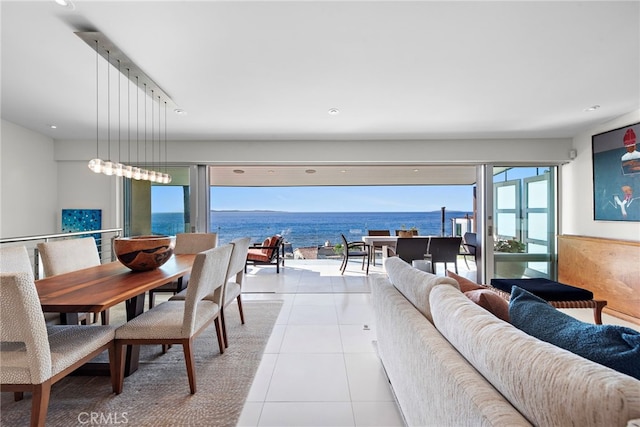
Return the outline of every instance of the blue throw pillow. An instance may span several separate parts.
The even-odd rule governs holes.
[[[640,380],[640,332],[629,328],[615,325],[598,325],[582,322],[556,309],[545,301],[517,286],[513,286],[509,306],[509,314],[511,324],[530,335],[625,374]]]

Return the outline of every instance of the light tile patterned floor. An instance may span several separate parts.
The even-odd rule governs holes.
[[[380,263],[371,269],[368,277],[361,271],[359,262],[350,263],[343,277],[339,273],[339,260],[286,260],[286,267],[277,275],[274,267],[249,268],[243,293],[243,299],[279,299],[284,301],[283,308],[274,328],[238,424],[242,426],[402,426],[403,422],[375,350],[376,331],[369,291],[376,275],[384,274]],[[593,323],[592,311],[583,309],[562,310],[583,321]],[[603,313],[603,323],[618,324],[640,330],[640,327]],[[460,274],[475,280],[475,271],[466,270],[465,262],[459,262]],[[441,266],[437,273],[443,275],[444,271]]]
[[[275,326],[238,424],[240,426],[402,426],[403,422],[381,364],[375,352],[375,328],[369,293],[371,280],[383,271],[381,266],[372,267],[368,277],[360,269],[360,263],[350,263],[344,276],[339,275],[339,261],[333,260],[287,260],[285,269],[276,275],[274,267],[249,268],[244,288],[243,299],[281,299],[285,303]]]

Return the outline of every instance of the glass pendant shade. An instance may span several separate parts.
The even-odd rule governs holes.
[[[120,163],[115,163],[114,166],[114,175],[119,176],[124,176],[124,165]]]
[[[103,174],[110,176],[114,174],[114,167],[113,162],[109,161],[105,161],[103,167]]]
[[[141,180],[142,178],[141,173],[141,169],[137,167],[133,167],[132,170],[132,178],[136,180]]]
[[[152,170],[153,171],[149,171],[148,177],[149,181],[154,182],[156,182],[156,172]]]
[[[129,165],[124,165],[123,170],[123,176],[130,179],[133,178],[133,167]]]
[[[148,180],[149,178],[149,171],[145,169],[142,169],[141,172],[141,179],[144,180]]]
[[[90,160],[88,164],[89,169],[95,173],[101,173],[102,171],[103,166],[103,162],[102,160],[98,158],[93,158],[95,159]]]

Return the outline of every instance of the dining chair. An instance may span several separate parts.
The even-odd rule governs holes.
[[[423,237],[414,237],[404,238],[400,237],[397,239],[395,252],[401,259],[410,264],[415,260],[425,260],[425,256],[428,252],[429,238]]]
[[[37,248],[43,265],[44,275],[48,277],[96,266],[101,264],[100,256],[98,250],[94,237],[87,237],[85,238],[76,238],[46,242],[38,243]],[[109,311],[106,310],[100,313],[103,326],[109,324]],[[97,322],[97,313],[93,322]]]
[[[195,362],[193,343],[196,337],[213,322],[215,326],[220,353],[224,353],[224,345],[220,317],[224,285],[233,245],[227,244],[197,254],[193,264],[190,281],[184,301],[167,301],[141,314],[116,329],[116,357],[118,370],[116,390],[122,392],[124,377],[124,346],[129,345],[182,344],[191,395],[196,392]]]
[[[241,297],[242,285],[245,277],[244,272],[247,252],[251,242],[251,238],[246,237],[234,239],[230,243],[232,246],[232,251],[227,272],[227,281],[225,284],[223,295],[223,301],[220,318],[222,323],[223,339],[226,347],[228,347],[228,342],[226,329],[225,308],[237,298],[237,302],[241,323],[245,323]],[[184,301],[186,296],[186,289],[168,299],[171,301]]]
[[[375,255],[378,251],[383,257],[383,246],[386,246],[390,248],[395,248],[395,242],[385,242],[384,245],[380,244],[374,241],[371,247],[372,254],[371,255],[374,267],[376,264],[376,257]],[[390,236],[390,230],[368,230],[368,236]],[[385,255],[388,256],[388,254]]]
[[[435,264],[440,262],[444,263],[445,271],[447,270],[447,264],[451,262],[454,263],[456,273],[458,273],[457,258],[460,251],[460,246],[462,241],[462,237],[431,237],[429,244],[429,253],[431,265],[431,271],[434,275],[436,268]]]
[[[218,245],[218,237],[217,233],[177,233],[175,243],[174,254],[194,254],[214,248]],[[187,287],[189,279],[189,274],[179,279],[160,286],[149,291],[149,309],[153,308],[155,304],[155,293],[171,293],[174,295],[182,291]]]
[[[362,269],[364,269],[365,261],[366,259],[366,273],[368,276],[370,257],[370,246],[366,243],[361,241],[357,241],[349,242],[343,234],[341,234],[341,238],[343,242],[343,258],[342,263],[340,269],[342,275],[346,269],[348,262],[349,258],[355,258],[362,257]]]
[[[467,260],[467,256],[472,256],[476,263],[476,255],[477,240],[476,233],[472,232],[465,232],[463,236],[461,248],[462,249],[459,253],[459,255],[462,255],[466,265],[469,269],[469,265]]]
[[[108,349],[112,391],[116,393],[116,369],[114,345],[115,326],[103,325],[82,326],[78,325],[54,325],[47,328],[32,273],[27,272],[0,273],[0,338],[2,342],[0,349],[0,387],[2,392],[13,392],[16,401],[23,399],[25,391],[32,393],[31,416],[30,426],[45,426],[52,385],[104,351]]]
[[[0,247],[0,273],[16,273],[20,272],[27,273],[30,277],[34,281],[33,268],[27,249],[24,245],[14,246]],[[60,324],[60,313],[43,313],[45,320],[48,324]]]

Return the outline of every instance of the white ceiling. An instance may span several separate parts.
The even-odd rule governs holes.
[[[104,136],[108,122],[104,119],[96,120],[96,54],[74,31],[100,31],[162,88],[187,115],[167,114],[168,140],[309,140],[541,138],[571,137],[585,129],[640,108],[640,2],[636,1],[510,1],[195,1],[74,1],[73,7],[61,7],[53,1],[1,1],[1,118],[56,139],[95,140],[97,121]],[[327,114],[330,108],[339,108],[338,115]],[[601,105],[596,111],[586,112],[587,107]]]

